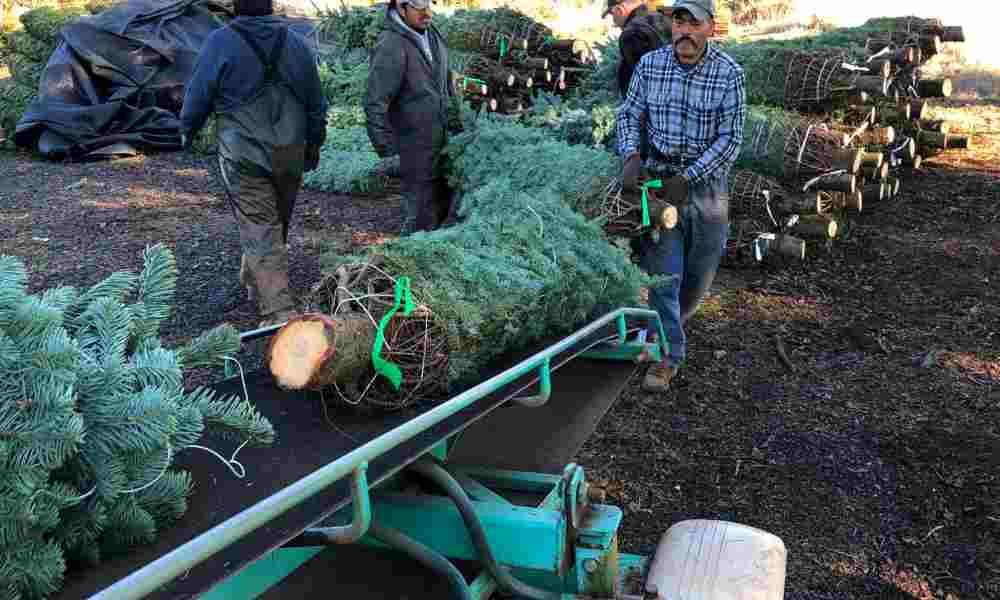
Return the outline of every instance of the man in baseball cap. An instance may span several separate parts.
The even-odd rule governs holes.
[[[651,288],[649,302],[659,315],[669,344],[663,361],[651,365],[643,381],[643,390],[654,393],[665,393],[687,356],[687,338],[683,327],[692,318],[715,276],[728,236],[729,204],[728,177],[741,148],[746,114],[745,76],[742,67],[722,50],[708,43],[714,29],[715,7],[714,0],[679,0],[671,7],[671,44],[644,55],[633,73],[628,93],[617,115],[617,137],[624,164],[621,178],[624,189],[637,191],[640,173],[661,181],[663,199],[677,207],[679,223],[673,229],[643,236],[639,242],[639,265],[650,274],[669,276],[671,283]],[[642,135],[648,135],[648,156],[641,155]]]
[[[448,114],[455,98],[455,90],[449,67],[448,50],[443,36],[432,24],[431,0],[391,0],[386,9],[385,25],[373,50],[364,102],[368,136],[378,155],[384,159],[399,154],[403,217],[401,234],[437,229],[451,216],[453,194],[444,175],[442,151],[447,141]]]

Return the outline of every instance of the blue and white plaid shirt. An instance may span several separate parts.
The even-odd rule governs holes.
[[[640,118],[645,115],[651,149],[645,167],[656,173],[682,174],[692,187],[707,183],[710,187],[726,189],[725,181],[738,155],[742,141],[746,110],[745,76],[741,66],[709,42],[702,61],[688,68],[676,61],[672,45],[668,45],[644,55],[634,71],[626,98],[617,115],[617,135],[621,157],[626,157],[638,149],[640,137]]]

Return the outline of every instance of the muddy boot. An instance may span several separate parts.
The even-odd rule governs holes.
[[[258,312],[265,321],[277,322],[281,319],[287,320],[287,315],[295,310],[295,303],[289,288],[288,272],[289,264],[287,247],[280,239],[280,226],[274,226],[271,236],[256,248],[262,252],[258,255],[252,254],[246,255],[246,267],[248,278],[253,282],[250,286],[255,292]]]
[[[670,384],[677,372],[677,368],[669,366],[665,361],[651,365],[648,369],[642,384],[642,389],[647,392],[656,393],[666,392],[669,388]]]

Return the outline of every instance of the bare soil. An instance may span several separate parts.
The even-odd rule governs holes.
[[[639,390],[641,372],[582,452],[578,461],[609,490],[609,501],[624,509],[623,550],[651,554],[660,535],[674,522],[690,518],[721,518],[756,526],[781,536],[788,549],[788,599],[902,598],[1000,598],[1000,135],[1000,108],[985,102],[955,102],[952,107],[976,121],[975,149],[936,156],[904,180],[900,196],[866,209],[833,245],[813,249],[805,263],[777,268],[729,261],[689,330],[691,353],[671,392],[657,397]],[[166,345],[176,345],[224,321],[243,331],[255,328],[259,319],[237,282],[240,250],[234,222],[211,159],[170,153],[102,163],[57,164],[10,152],[0,154],[0,252],[25,258],[34,290],[63,285],[88,287],[115,270],[141,270],[143,248],[161,241],[173,249],[180,269],[176,311],[164,330]],[[290,232],[293,290],[303,296],[318,279],[323,246],[344,251],[380,241],[399,229],[399,199],[337,196],[304,190]],[[197,372],[189,383],[207,383],[220,374]],[[777,357],[776,340],[781,340],[794,371]],[[259,347],[243,365],[247,370],[259,366]]]

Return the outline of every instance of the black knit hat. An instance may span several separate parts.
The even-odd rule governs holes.
[[[235,13],[239,16],[267,16],[273,14],[273,0],[234,0],[234,5]]]

